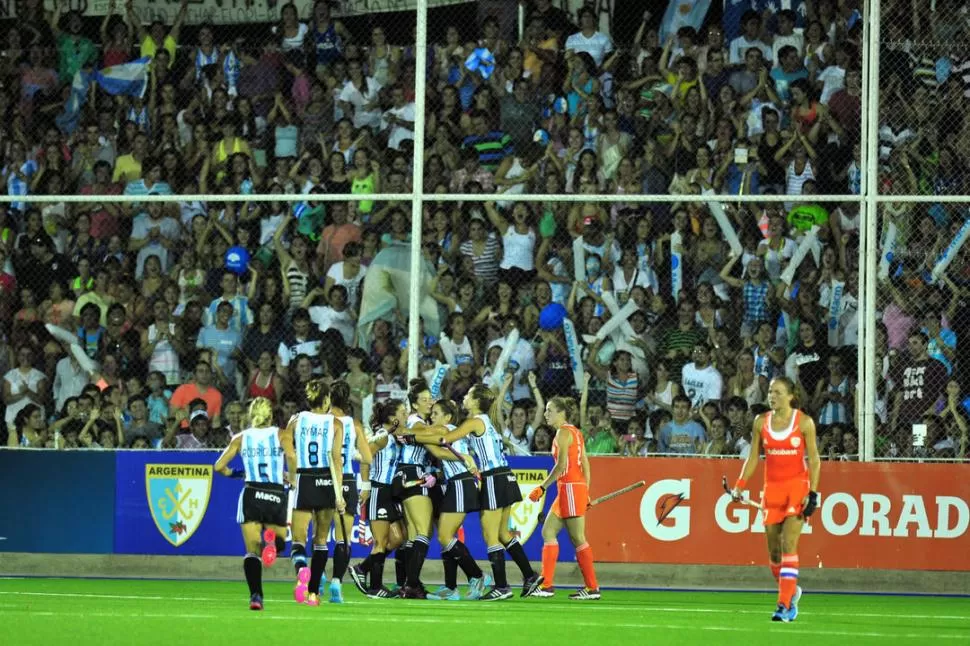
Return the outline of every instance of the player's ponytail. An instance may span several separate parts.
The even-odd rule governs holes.
[[[551,399],[550,401],[556,409],[564,414],[567,422],[574,424],[578,422],[578,407],[574,399],[562,396],[558,396]]]
[[[330,387],[320,378],[311,380],[305,385],[305,392],[307,401],[311,408],[315,408],[322,407],[330,396]]]
[[[264,428],[272,425],[273,417],[273,409],[272,404],[266,397],[257,397],[251,403],[249,407],[249,412],[250,424],[256,428]]]
[[[389,399],[375,405],[370,421],[371,428],[376,431],[379,430],[393,419],[399,409],[403,404],[402,400],[393,399]]]
[[[347,414],[352,414],[352,406],[350,398],[350,388],[348,382],[341,380],[337,380],[330,385],[330,390],[331,406],[339,408]]]

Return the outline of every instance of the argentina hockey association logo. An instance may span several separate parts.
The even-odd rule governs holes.
[[[543,469],[521,470],[517,469],[513,471],[522,495],[522,501],[512,504],[510,516],[510,529],[513,535],[518,537],[519,542],[524,545],[538,526],[539,518],[539,512],[543,509],[546,499],[545,495],[537,502],[532,502],[528,497],[531,491],[542,482],[549,473]]]
[[[190,465],[146,464],[146,490],[149,508],[154,522],[159,531],[173,546],[178,547],[188,541],[198,528],[205,515],[210,497],[212,481],[212,465]]]

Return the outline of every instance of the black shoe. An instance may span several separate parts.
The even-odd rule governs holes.
[[[532,595],[541,585],[544,579],[539,573],[534,573],[523,582],[522,591],[520,595],[522,597],[527,597]]]
[[[348,571],[355,586],[361,593],[367,595],[368,591],[366,583],[366,573],[357,565],[349,567]]]
[[[398,598],[399,595],[398,591],[392,591],[384,587],[378,589],[365,591],[365,593],[368,598],[375,599],[385,599]]]
[[[480,601],[498,601],[512,599],[514,595],[509,587],[503,588],[493,587],[481,597]]]
[[[400,590],[401,598],[410,599],[425,600],[427,595],[425,591],[420,587],[412,587],[406,586]]]

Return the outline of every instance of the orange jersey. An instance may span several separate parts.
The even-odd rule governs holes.
[[[566,472],[558,478],[559,483],[585,483],[586,481],[582,466],[582,461],[585,450],[584,439],[580,430],[576,427],[569,424],[565,424],[560,428],[569,432],[572,440],[568,448]],[[554,442],[552,449],[554,460],[558,460],[558,443]]]
[[[808,478],[808,468],[805,453],[805,438],[800,429],[799,423],[802,413],[797,409],[792,412],[792,419],[788,426],[781,430],[773,430],[771,424],[773,412],[768,412],[765,416],[761,432],[765,455],[765,483],[775,483],[797,479]]]

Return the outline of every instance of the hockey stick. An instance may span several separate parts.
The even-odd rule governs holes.
[[[467,467],[467,463],[465,461],[465,456],[456,450],[451,444],[442,441],[441,447],[449,451],[456,459]],[[480,473],[474,473],[469,470],[470,473],[475,476],[476,480],[480,482],[481,478]]]
[[[620,496],[645,486],[646,482],[642,480],[594,499],[589,504],[589,508]]]
[[[743,497],[735,501],[735,502],[756,508],[761,509],[762,506],[761,501],[756,502]],[[728,485],[726,476],[722,476],[722,486],[725,492],[733,497],[732,492]]]
[[[646,482],[642,480],[594,499],[588,503],[587,509],[591,508],[596,505],[606,502],[622,495],[641,488],[645,486]],[[538,518],[539,525],[544,522],[546,515],[545,511],[540,511]]]

